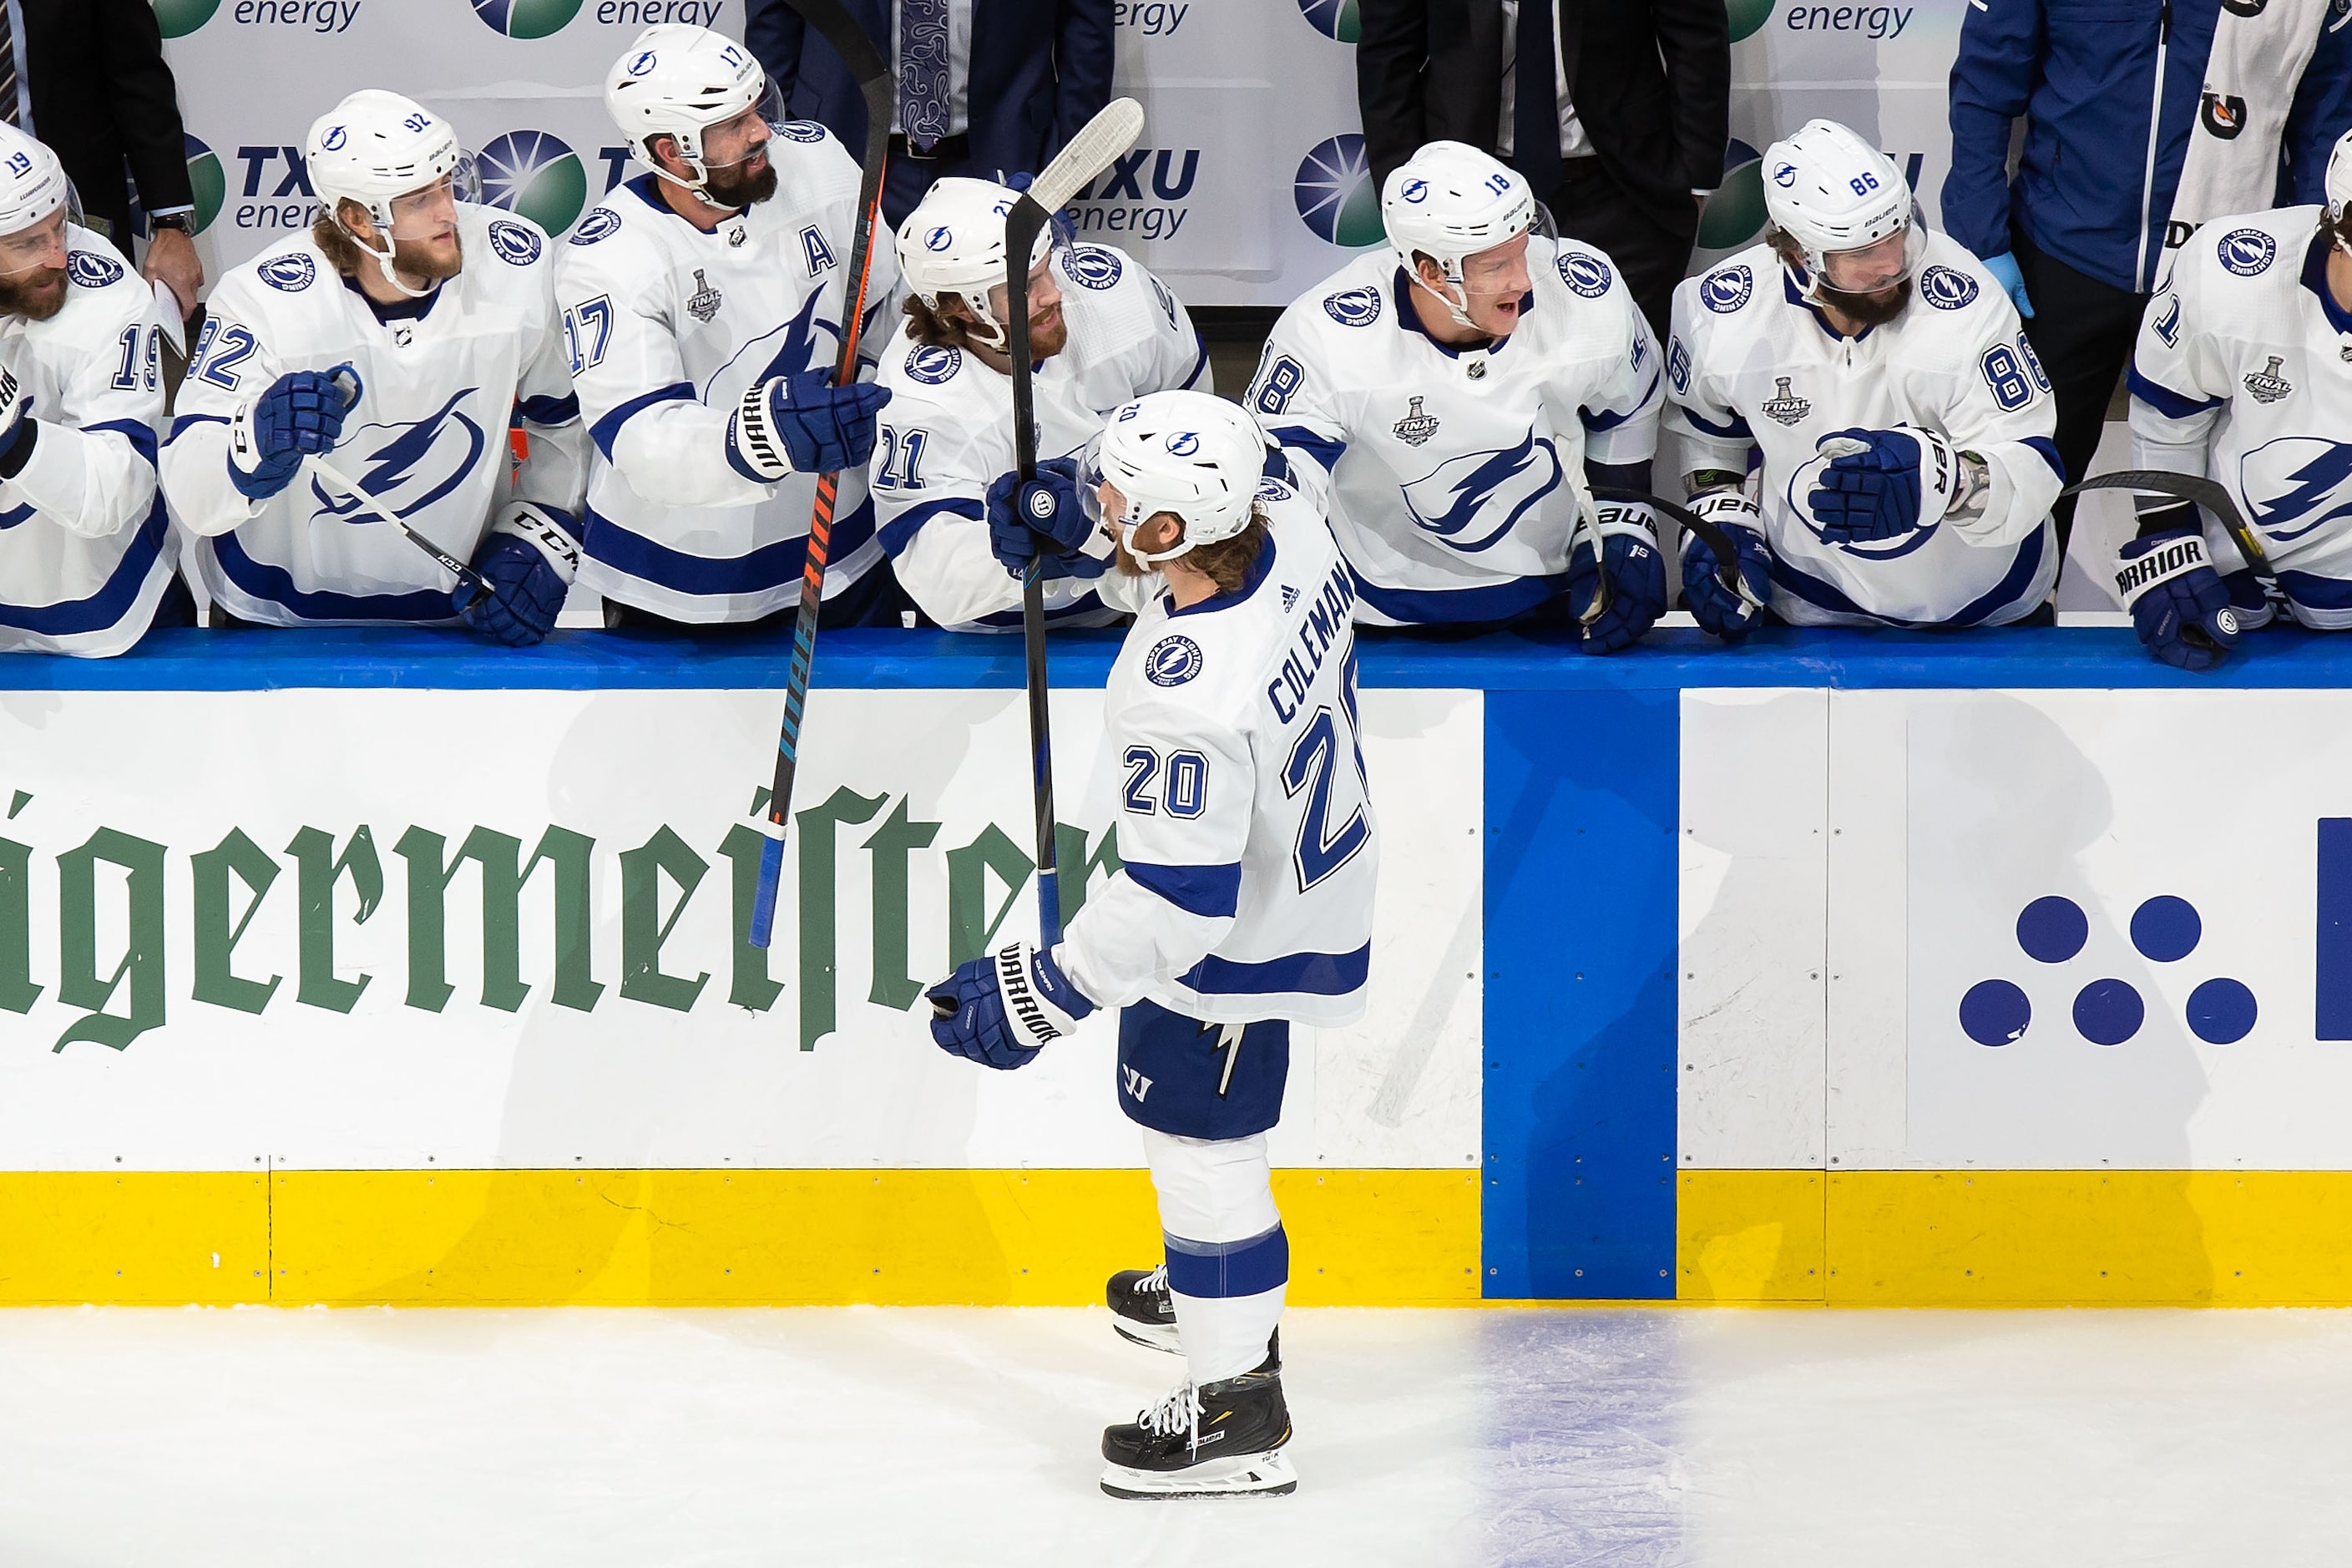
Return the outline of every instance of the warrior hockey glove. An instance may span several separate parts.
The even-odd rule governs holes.
[[[990,484],[986,499],[986,515],[992,552],[1010,574],[1024,575],[1030,559],[1043,548],[1047,552],[1047,576],[1069,575],[1094,531],[1077,495],[1076,459],[1062,458],[1038,464],[1036,477],[1024,486],[1013,472],[1001,475]]]
[[[1739,641],[1756,627],[1761,613],[1758,606],[1725,588],[1719,578],[1720,562],[1697,532],[1686,531],[1683,541],[1682,574],[1685,605],[1702,629],[1726,641]],[[1769,555],[1760,531],[1760,512],[1755,502],[1735,491],[1718,491],[1693,500],[1692,511],[1721,526],[1734,545],[1740,581],[1759,605],[1768,600]]]
[[[1077,1022],[1095,1011],[1095,1005],[1076,991],[1048,952],[1038,952],[1026,942],[1015,942],[994,953],[968,962],[927,994],[936,1011],[930,1029],[940,1048],[993,1068],[1008,1070],[1027,1065],[1044,1045],[1072,1033]]]
[[[748,389],[728,426],[727,458],[737,471],[760,483],[772,483],[793,472],[815,474],[837,472],[866,464],[876,441],[876,416],[892,396],[889,389],[865,381],[836,388],[824,370],[808,370],[794,375],[776,377]]]
[[[453,606],[467,626],[509,647],[536,646],[552,629],[578,565],[578,551],[571,531],[578,525],[562,514],[530,502],[516,501],[494,527],[471,564],[490,590],[488,597],[477,596],[462,583],[453,594]]]
[[[231,421],[229,471],[234,487],[252,500],[268,500],[289,485],[306,455],[328,453],[340,438],[348,407],[356,401],[357,379],[347,364],[331,372],[296,371],[280,376],[253,403],[240,409]]]
[[[1630,646],[1647,631],[1667,606],[1664,562],[1656,544],[1655,526],[1650,509],[1638,503],[1598,502],[1595,513],[1601,549],[1601,566],[1596,569],[1591,539],[1580,540],[1571,554],[1567,586],[1571,604],[1580,607],[1591,603],[1601,569],[1607,573],[1609,600],[1601,615],[1584,628],[1583,652],[1594,655],[1613,653]]]
[[[1817,450],[1831,460],[1820,472],[1806,502],[1824,539],[1832,545],[1874,542],[1936,526],[1964,487],[1965,476],[1958,450],[1939,434],[1903,424],[1890,430],[1845,429],[1823,437]]]
[[[2120,553],[2116,584],[2141,642],[2160,661],[2191,672],[2213,668],[2236,644],[2241,627],[2226,585],[2209,560],[2200,531],[2190,527],[2154,532],[2126,542]]]

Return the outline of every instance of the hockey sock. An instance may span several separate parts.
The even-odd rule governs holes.
[[[1222,1141],[1182,1139],[1144,1129],[1143,1136],[1160,1208],[1171,1300],[1192,1382],[1202,1385],[1248,1373],[1263,1362],[1284,1305],[1288,1272],[1288,1246],[1272,1194],[1265,1135]]]

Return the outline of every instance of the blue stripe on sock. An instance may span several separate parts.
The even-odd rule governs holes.
[[[1202,1299],[1230,1299],[1254,1296],[1286,1284],[1290,1268],[1286,1235],[1278,1222],[1273,1228],[1255,1237],[1226,1243],[1198,1242],[1169,1235],[1164,1236],[1169,1285],[1174,1293]]]

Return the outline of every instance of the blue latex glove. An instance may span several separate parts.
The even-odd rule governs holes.
[[[1727,641],[1738,641],[1754,630],[1762,612],[1736,595],[1726,590],[1718,577],[1719,562],[1704,540],[1695,531],[1685,532],[1682,564],[1685,605],[1702,629]],[[1769,601],[1769,552],[1761,534],[1752,528],[1711,517],[1723,526],[1737,552],[1739,579],[1759,603]],[[1743,503],[1749,513],[1755,510],[1752,503]]]
[[[2030,319],[2035,315],[2035,310],[2028,295],[2019,265],[2011,253],[2001,254],[1983,258],[1983,265],[2009,296],[2021,317]]]
[[[2241,626],[2226,584],[2209,561],[2200,531],[2182,527],[2145,535],[2126,542],[2121,550],[2116,584],[2141,642],[2160,661],[2191,672],[2213,668],[2236,644]]]
[[[470,563],[490,590],[488,597],[478,596],[463,583],[452,594],[454,608],[467,626],[509,647],[530,647],[541,641],[552,630],[577,565],[577,521],[535,503],[517,501],[488,537]]]
[[[1067,556],[1080,552],[1094,530],[1077,494],[1077,462],[1072,458],[1039,463],[1035,479],[1024,486],[1012,471],[999,476],[989,486],[986,500],[986,518],[992,552],[1010,574],[1020,577],[1043,543],[1050,556]]]
[[[257,458],[250,470],[240,468],[233,458],[228,467],[234,487],[252,500],[265,500],[279,493],[291,482],[306,455],[328,453],[340,438],[350,403],[339,378],[349,377],[350,401],[355,402],[357,382],[346,365],[328,372],[304,370],[287,373],[271,384],[247,415],[245,422]]]
[[[1580,607],[1591,603],[1600,571],[1607,572],[1609,603],[1600,616],[1584,629],[1583,652],[1601,656],[1628,647],[1649,629],[1666,608],[1666,589],[1663,558],[1652,536],[1633,532],[1603,532],[1600,567],[1596,567],[1591,539],[1580,540],[1571,553],[1567,587],[1572,604]],[[1595,514],[1604,528],[1615,522],[1649,519],[1648,508],[1616,502],[1601,502]]]
[[[1014,942],[994,953],[967,962],[926,994],[935,1006],[930,1033],[940,1048],[992,1068],[1008,1070],[1028,1065],[1044,1045],[1070,1033],[1076,1023],[1094,1011],[1094,1004],[1072,986],[1049,952],[1038,952],[1024,942]]]
[[[772,429],[784,447],[793,470],[802,473],[838,472],[866,464],[875,446],[877,413],[891,398],[891,390],[866,381],[841,387],[832,386],[828,371],[811,370],[792,376],[776,378],[767,384],[768,412]]]

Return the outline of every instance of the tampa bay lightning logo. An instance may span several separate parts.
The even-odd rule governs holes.
[[[1958,269],[1938,265],[1927,268],[1920,276],[1918,293],[1932,308],[1947,310],[1963,310],[1979,297],[1979,287],[1974,279]]]
[[[103,288],[120,280],[125,274],[120,264],[92,252],[74,251],[69,254],[68,268],[68,278],[75,286],[89,289]]]
[[[812,292],[793,319],[741,345],[729,361],[703,380],[697,393],[708,405],[731,407],[748,386],[761,384],[776,377],[798,374],[809,369],[835,364],[841,335],[839,323],[818,317],[817,310],[824,295]]]
[[[1081,246],[1072,247],[1068,253],[1066,268],[1072,281],[1088,289],[1101,290],[1109,289],[1118,283],[1123,274],[1123,261],[1118,252],[1101,247]]]
[[[2352,447],[2315,437],[2286,437],[2272,440],[2245,454],[2239,461],[2240,489],[2248,506],[2249,520],[2269,541],[2283,543],[2303,538],[2315,530],[2352,515]]]
[[[371,424],[346,433],[335,454],[340,467],[347,450],[356,455],[346,471],[384,506],[404,519],[415,517],[460,488],[481,462],[490,445],[484,424],[466,408],[480,390],[471,386],[460,389],[435,412],[417,421]],[[310,492],[317,505],[313,517],[331,516],[359,521],[360,501],[326,489],[314,479]]]
[[[286,292],[299,292],[310,287],[317,277],[315,263],[308,254],[293,253],[267,258],[257,266],[257,272],[261,281],[272,288]]]
[[[583,247],[593,245],[619,231],[623,222],[618,214],[601,205],[589,213],[574,230],[569,240],[570,245]]]
[[[1165,688],[1177,686],[1190,681],[1200,674],[1204,662],[1202,651],[1193,639],[1181,636],[1170,636],[1162,638],[1149,650],[1144,658],[1144,675],[1152,684]]]
[[[1771,176],[1776,185],[1785,189],[1793,185],[1798,176],[1798,171],[1792,163],[1783,161],[1774,167]]]
[[[1201,450],[1201,442],[1198,434],[1191,431],[1178,431],[1166,437],[1163,443],[1165,450],[1173,456],[1182,458],[1194,456]]]
[[[924,384],[935,385],[943,384],[957,374],[961,363],[961,350],[953,347],[932,345],[919,345],[909,351],[905,362],[905,371],[909,379]]]
[[[1918,528],[1884,540],[1856,541],[1832,537],[1817,525],[1805,499],[1822,485],[1822,474],[1832,459],[1816,456],[1793,468],[1784,493],[1790,512],[1822,545],[1864,560],[1879,561],[1896,559],[1923,547],[1943,531],[1934,528]]]
[[[340,151],[347,142],[347,132],[344,126],[338,124],[329,128],[321,137],[320,145],[322,149],[330,152]]]
[[[2237,276],[2252,278],[2267,270],[2276,258],[2277,247],[2274,238],[2263,230],[2241,227],[2223,236],[2217,244],[2217,256],[2225,268]]]
[[[1575,293],[1584,298],[1598,299],[1606,293],[1612,279],[1611,268],[1598,258],[1578,251],[1562,251],[1558,258],[1558,267],[1564,283]]]
[[[631,78],[640,78],[651,71],[657,64],[657,55],[656,51],[648,49],[640,52],[628,62],[626,72]]]
[[[1421,178],[1412,178],[1404,183],[1400,192],[1401,199],[1409,204],[1418,205],[1426,201],[1429,189],[1427,183]]]
[[[526,266],[537,260],[541,253],[541,243],[538,235],[530,229],[511,221],[495,220],[488,225],[488,233],[492,250],[503,260],[517,267]]]
[[[1711,312],[1727,314],[1738,311],[1753,295],[1754,280],[1752,270],[1744,264],[1722,268],[1709,274],[1702,280],[1699,292],[1703,302]]]
[[[1452,457],[1429,474],[1404,486],[1402,495],[1418,525],[1442,543],[1466,554],[1484,551],[1504,539],[1562,482],[1562,469],[1553,443],[1530,430],[1517,444],[1505,449],[1467,453]]]
[[[822,125],[803,121],[789,121],[772,126],[773,133],[785,140],[801,143],[816,143],[824,140],[826,132]]]
[[[1335,321],[1349,327],[1367,327],[1379,320],[1382,308],[1381,292],[1374,289],[1366,288],[1349,290],[1328,297],[1323,301],[1323,308]]]
[[[924,243],[927,249],[934,253],[940,253],[949,249],[954,243],[953,230],[946,226],[936,226],[925,234]]]

